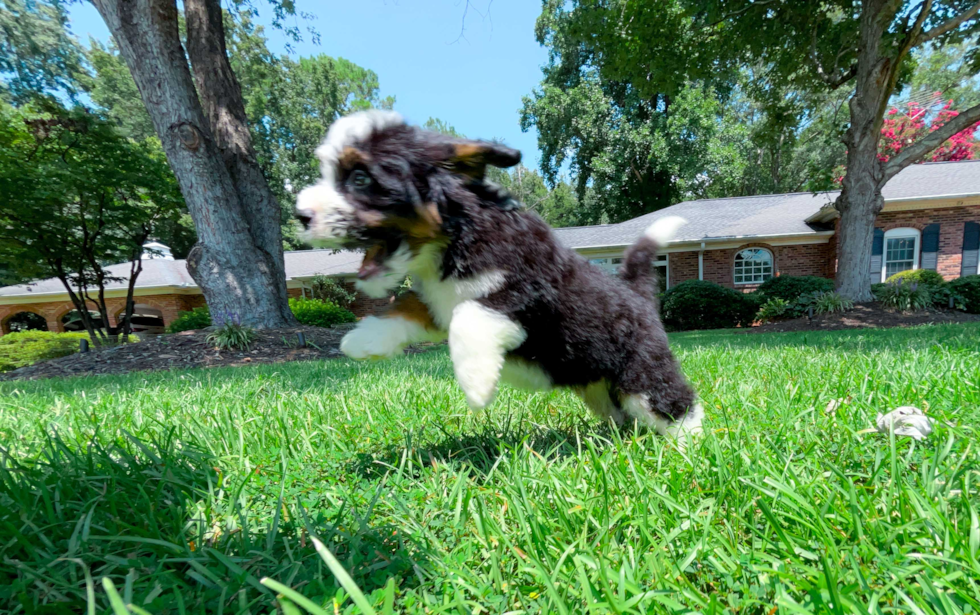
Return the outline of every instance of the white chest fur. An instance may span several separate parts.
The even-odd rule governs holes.
[[[451,278],[443,279],[440,266],[441,258],[441,251],[423,249],[423,252],[413,259],[409,267],[413,282],[413,289],[428,308],[436,324],[443,330],[448,330],[454,310],[460,303],[485,297],[501,288],[505,281],[505,274],[498,270],[482,273],[466,279]]]

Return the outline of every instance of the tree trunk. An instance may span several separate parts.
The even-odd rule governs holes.
[[[184,0],[184,10],[187,27],[187,50],[201,103],[208,117],[213,136],[229,172],[243,210],[252,240],[280,291],[278,298],[282,318],[289,322],[296,322],[288,305],[281,227],[281,210],[257,161],[251,139],[240,85],[233,72],[227,55],[223,15],[220,0]]]
[[[842,191],[835,204],[840,216],[838,243],[838,270],[836,276],[837,292],[854,301],[871,301],[870,261],[875,218],[883,206],[881,190],[885,180],[881,163],[878,158],[878,147],[884,110],[889,94],[889,61],[878,54],[884,26],[879,16],[883,2],[871,0],[864,3],[861,20],[855,92],[849,101],[850,123],[844,141],[848,151]]]
[[[242,203],[197,95],[178,32],[178,12],[174,0],[93,0],[114,38],[133,76],[178,182],[196,228],[198,241],[188,257],[188,269],[204,294],[216,325],[233,313],[240,317],[242,323],[258,327],[276,327],[291,324],[286,299],[284,266],[281,249],[270,249],[265,238],[260,246],[255,238],[268,232],[259,228],[266,225],[275,227],[274,235],[279,236],[278,211],[260,219]]]

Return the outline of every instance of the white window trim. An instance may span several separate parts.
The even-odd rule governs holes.
[[[885,282],[887,278],[888,250],[887,248],[889,239],[910,237],[914,238],[913,259],[912,271],[919,269],[920,262],[921,240],[921,232],[917,229],[905,227],[888,230],[884,233],[882,247],[881,276],[881,282]]]
[[[666,278],[664,282],[664,288],[658,289],[662,292],[670,288],[670,264],[669,254],[659,254],[653,262],[652,267],[664,266],[666,270]]]
[[[770,277],[775,277],[776,273],[775,260],[773,252],[767,248],[759,246],[751,246],[737,251],[732,262],[732,276],[733,284],[737,286],[758,285],[764,282],[754,281],[744,282],[735,282],[735,261],[742,252],[750,250],[761,250],[769,254],[771,265],[771,270]]]
[[[616,273],[622,263],[612,263],[613,259],[623,259],[623,254],[618,254],[611,256],[586,256],[586,259],[589,263],[599,267],[605,271],[611,273]],[[667,273],[665,283],[665,287],[660,290],[665,290],[670,287],[670,273],[669,254],[659,253],[650,266],[655,267],[662,266],[666,268]]]

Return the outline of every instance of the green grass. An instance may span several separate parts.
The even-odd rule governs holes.
[[[378,363],[329,362],[0,384],[0,611],[19,613],[125,612],[124,602],[151,613],[266,613],[282,611],[437,613],[761,613],[958,613],[980,613],[980,460],[976,425],[980,422],[980,326],[960,325],[884,331],[751,335],[699,332],[673,335],[674,347],[703,399],[709,418],[707,434],[684,454],[650,433],[612,431],[597,423],[568,392],[528,393],[504,387],[493,406],[481,415],[468,412],[444,350]],[[869,432],[876,414],[907,403],[921,406],[940,421],[930,440],[918,443]],[[829,399],[852,397],[833,417],[823,411]],[[314,549],[314,536],[326,546],[324,558]]]

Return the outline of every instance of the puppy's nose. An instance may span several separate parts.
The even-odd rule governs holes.
[[[305,229],[309,228],[314,216],[314,212],[310,210],[306,209],[298,209],[295,215]]]

